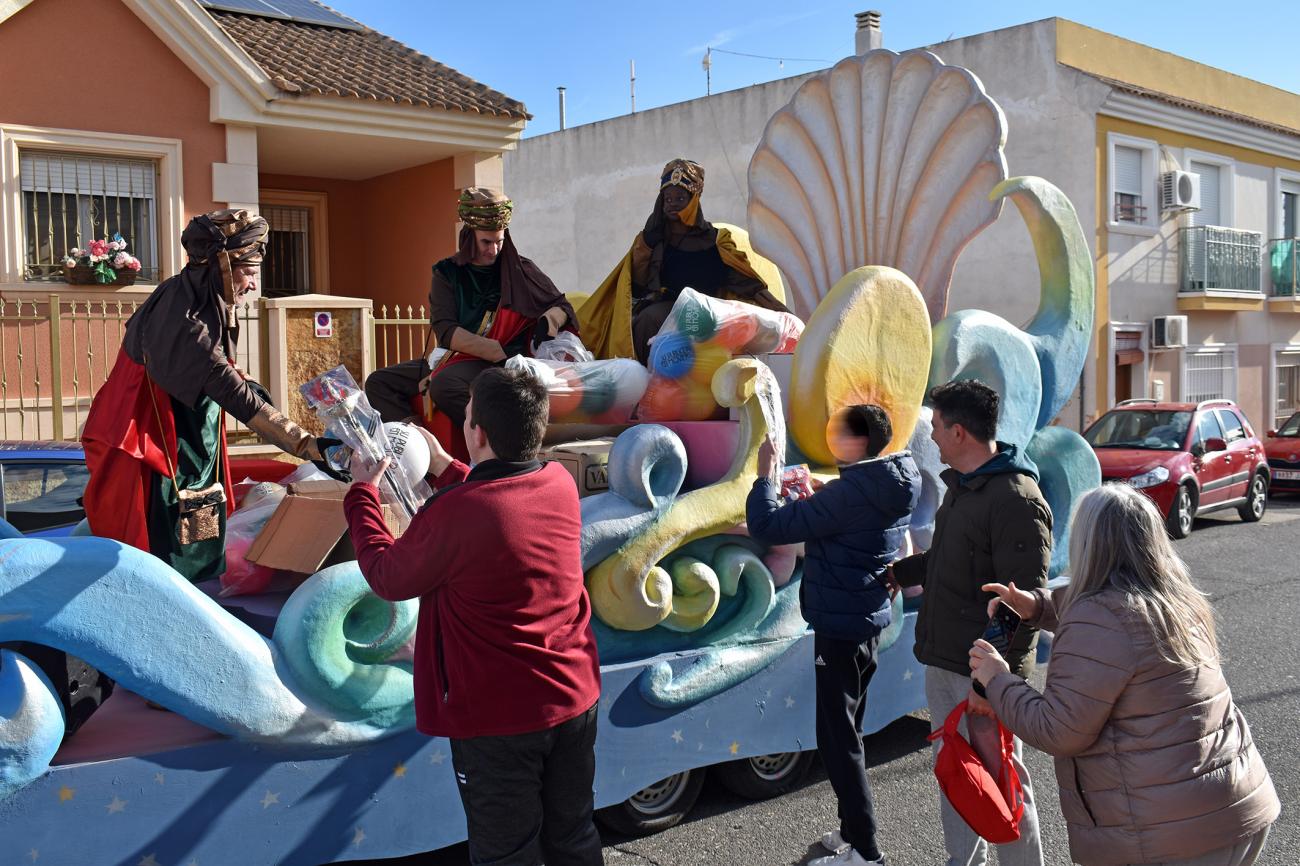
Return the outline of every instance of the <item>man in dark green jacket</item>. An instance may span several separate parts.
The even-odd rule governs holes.
[[[1001,764],[997,722],[987,701],[971,690],[968,653],[973,642],[985,632],[989,594],[981,591],[983,583],[1004,581],[1029,591],[1045,585],[1052,547],[1052,515],[1037,485],[1037,467],[1014,445],[995,441],[999,396],[982,382],[965,379],[934,388],[928,397],[934,411],[932,436],[948,469],[941,475],[948,488],[937,514],[931,548],[893,564],[892,577],[901,586],[925,585],[918,617],[914,653],[926,667],[926,689],[933,730],[941,729],[948,714],[963,700],[969,700],[966,737],[995,776]],[[999,846],[998,861],[1003,866],[1042,866],[1042,854],[1032,790],[1017,738],[1014,763],[1024,789],[1025,807],[1018,841]],[[941,794],[941,814],[949,866],[987,860],[987,843],[976,835]],[[1037,631],[1022,625],[1006,658],[1013,671],[1024,676],[1031,669]]]

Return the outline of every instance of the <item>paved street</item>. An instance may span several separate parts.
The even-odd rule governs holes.
[[[1294,866],[1300,862],[1300,767],[1297,732],[1300,716],[1300,642],[1294,634],[1300,615],[1300,498],[1273,499],[1264,520],[1256,525],[1241,524],[1235,513],[1198,521],[1193,535],[1176,546],[1191,565],[1195,579],[1213,597],[1219,613],[1219,633],[1231,686],[1248,719],[1285,806],[1261,865]],[[822,852],[812,847],[823,831],[836,825],[834,800],[823,769],[817,764],[802,789],[776,800],[750,804],[710,782],[692,814],[681,825],[652,837],[630,840],[606,837],[605,861],[612,866],[700,866],[706,864],[802,864]],[[943,861],[936,791],[925,739],[930,727],[925,717],[907,717],[867,740],[871,776],[886,855],[894,866],[935,866]],[[1060,816],[1050,758],[1031,751],[1028,756],[1043,825],[1047,865],[1069,865],[1064,822]],[[468,862],[462,845],[433,855],[381,862],[409,866],[459,866]]]

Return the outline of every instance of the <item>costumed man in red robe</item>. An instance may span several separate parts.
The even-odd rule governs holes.
[[[450,350],[431,372],[425,357],[374,371],[365,382],[366,397],[386,422],[406,420],[411,414],[411,402],[427,379],[427,392],[436,408],[448,416],[455,431],[462,428],[470,384],[483,369],[503,363],[510,356],[530,353],[530,342],[541,342],[563,330],[577,331],[577,318],[569,302],[536,264],[518,254],[508,228],[514,204],[498,190],[474,187],[464,190],[458,202],[458,216],[463,223],[457,253],[434,264],[430,296],[430,332],[439,347]]]
[[[275,410],[260,385],[249,380],[235,367],[239,322],[235,312],[242,296],[255,289],[269,228],[265,219],[242,210],[222,210],[193,218],[180,238],[189,261],[180,274],[162,282],[129,320],[114,369],[92,403],[82,437],[90,478],[83,499],[92,534],[118,540],[156,555],[193,582],[216,578],[224,571],[225,520],[233,505],[223,411],[249,426],[266,441],[299,458],[321,461],[321,448],[338,440],[318,439]]]

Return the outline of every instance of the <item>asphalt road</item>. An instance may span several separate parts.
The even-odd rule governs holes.
[[[1211,595],[1219,614],[1219,633],[1229,683],[1248,720],[1283,803],[1283,815],[1275,826],[1259,866],[1298,866],[1300,859],[1300,670],[1300,498],[1273,499],[1262,522],[1244,525],[1233,512],[1197,521],[1193,535],[1177,544],[1199,585]],[[815,764],[803,787],[783,797],[758,803],[741,800],[710,780],[692,813],[677,827],[644,839],[626,839],[606,835],[605,857],[608,866],[670,866],[802,864],[823,853],[816,843],[824,831],[837,825],[834,797],[820,764]],[[938,866],[944,857],[938,819],[937,789],[932,775],[927,741],[929,717],[920,714],[903,718],[867,740],[869,770],[881,831],[882,848],[892,866]],[[1050,758],[1027,749],[1027,762],[1033,779],[1048,866],[1070,865],[1064,822],[1060,814]],[[427,855],[375,862],[372,866],[463,866],[469,862],[464,845]]]

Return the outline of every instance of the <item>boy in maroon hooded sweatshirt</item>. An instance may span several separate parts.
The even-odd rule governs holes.
[[[344,504],[361,571],[377,595],[388,600],[420,599],[414,671],[417,728],[430,736],[447,736],[466,814],[471,862],[531,866],[543,862],[583,865],[603,863],[600,839],[592,823],[596,715],[600,688],[599,665],[580,559],[580,515],[577,489],[562,465],[537,461],[549,407],[545,386],[524,372],[491,367],[474,379],[463,430],[474,468],[452,459],[430,435],[430,480],[437,490],[398,540],[386,528],[375,483],[387,462],[357,477]]]

